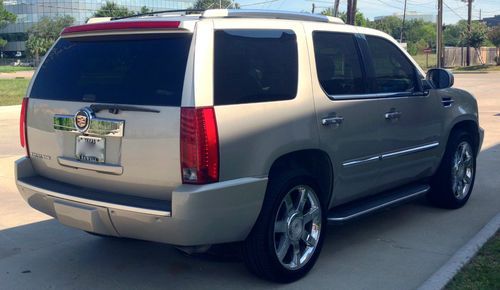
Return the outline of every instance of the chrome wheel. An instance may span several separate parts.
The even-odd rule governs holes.
[[[300,185],[291,189],[282,200],[277,212],[274,225],[274,246],[276,255],[281,264],[286,268],[291,270],[295,270],[299,269],[306,264],[313,255],[317,247],[321,230],[321,225],[322,217],[320,203],[315,191],[311,187],[304,185]]]
[[[467,141],[463,141],[458,146],[453,158],[453,162],[451,170],[452,182],[452,190],[456,198],[460,200],[466,197],[472,184],[474,172],[473,155],[473,151],[471,146]]]

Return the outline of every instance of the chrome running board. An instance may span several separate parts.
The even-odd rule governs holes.
[[[427,184],[416,184],[407,186],[395,190],[369,197],[332,208],[329,212],[327,219],[330,224],[335,224],[344,223],[357,218],[364,216],[382,209],[404,203],[420,196],[426,193],[430,190],[430,186]]]

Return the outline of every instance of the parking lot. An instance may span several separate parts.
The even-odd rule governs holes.
[[[136,289],[140,288],[185,289],[266,289],[275,288],[298,289],[415,289],[445,263],[455,252],[475,235],[500,209],[500,73],[483,74],[460,74],[455,76],[455,87],[463,88],[471,92],[478,98],[481,125],[486,131],[482,151],[478,160],[476,184],[470,202],[462,209],[451,211],[431,207],[422,199],[400,207],[384,211],[346,225],[329,227],[323,250],[317,264],[310,274],[298,282],[287,285],[274,284],[260,280],[247,272],[237,256],[233,246],[218,255],[185,256],[171,246],[141,241],[99,238],[61,225],[46,215],[37,212],[24,203],[15,186],[13,175],[13,162],[23,154],[23,149],[19,147],[18,128],[19,107],[0,107],[0,219],[0,289]]]

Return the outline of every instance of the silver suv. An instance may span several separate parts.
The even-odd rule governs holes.
[[[389,36],[379,31],[346,25],[340,19],[323,16],[269,11],[229,10],[206,10],[201,14],[166,13],[83,25],[66,28],[37,71],[22,106],[21,141],[28,154],[15,162],[17,186],[23,197],[32,207],[53,217],[66,225],[99,235],[132,238],[171,244],[194,252],[214,244],[241,242],[243,259],[250,270],[261,277],[280,282],[290,282],[304,276],[313,266],[320,252],[327,223],[341,223],[426,194],[432,203],[445,208],[459,208],[467,202],[474,184],[476,157],[482,144],[483,130],[479,127],[477,101],[467,92],[453,88],[453,76],[445,70],[435,69],[424,73],[410,56]]]

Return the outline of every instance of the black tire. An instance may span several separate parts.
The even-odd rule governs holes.
[[[458,130],[451,133],[442,161],[437,171],[431,180],[431,190],[428,195],[428,199],[436,206],[449,209],[456,209],[465,205],[470,197],[474,185],[476,170],[476,164],[477,148],[475,148],[472,136],[468,131]],[[460,148],[461,145],[465,143],[469,145],[472,151],[471,162],[472,173],[470,179],[470,183],[467,189],[457,195],[454,190],[454,175],[452,172],[459,167],[454,167],[455,161],[455,155]]]
[[[244,261],[247,267],[251,272],[264,279],[276,282],[287,283],[295,281],[306,275],[313,267],[320,253],[325,235],[326,221],[326,211],[324,206],[325,202],[321,200],[322,196],[320,189],[315,180],[310,176],[302,172],[299,171],[295,172],[291,172],[272,178],[268,186],[265,199],[258,219],[247,239],[242,245],[242,252]],[[306,214],[300,222],[302,229],[294,238],[298,240],[291,243],[301,243],[301,247],[305,249],[307,245],[305,241],[298,237],[305,233],[307,236],[306,228],[316,229],[315,233],[319,233],[319,239],[312,241],[316,241],[314,250],[308,259],[304,259],[304,264],[297,269],[289,269],[284,266],[278,257],[275,248],[276,235],[275,230],[275,222],[281,212],[285,210],[281,205],[288,193],[298,186],[306,186],[301,188],[307,188],[307,193],[311,189],[315,194],[319,203],[319,207],[320,211],[319,215],[315,212],[315,223],[320,222],[319,231],[317,226],[313,227],[311,222],[306,221]],[[313,203],[308,198],[307,205],[302,208],[310,216]],[[290,227],[280,235],[287,238],[287,243],[292,241],[288,240]],[[293,256],[295,247],[293,244],[285,252]],[[294,201],[293,211],[297,208]],[[296,191],[299,196],[301,191]],[[310,236],[312,236],[312,229]]]

